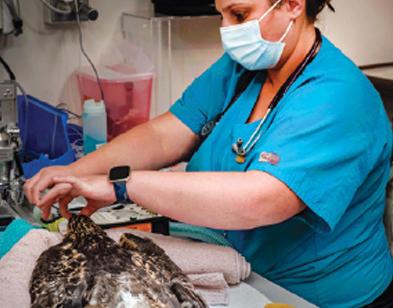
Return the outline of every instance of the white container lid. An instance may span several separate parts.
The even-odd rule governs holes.
[[[83,112],[86,113],[93,113],[97,114],[101,113],[105,113],[105,105],[103,101],[97,102],[96,103],[94,99],[89,99],[84,102],[83,108]]]

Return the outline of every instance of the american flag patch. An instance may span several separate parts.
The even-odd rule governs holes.
[[[276,166],[277,166],[280,160],[280,156],[276,154],[272,153],[262,152],[259,158],[259,162],[268,163],[272,164]]]

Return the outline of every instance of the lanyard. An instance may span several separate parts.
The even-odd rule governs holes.
[[[245,146],[241,148],[243,141],[239,140],[234,144],[232,148],[238,155],[236,160],[240,163],[245,163],[245,156],[252,148],[262,135],[262,133],[258,133],[270,112],[274,109],[309,63],[311,63],[315,56],[318,49],[322,42],[322,38],[320,30],[315,27],[316,39],[312,47],[306,56],[291,75],[287,79],[281,87],[269,105],[267,113],[252,136]],[[208,122],[203,126],[200,135],[202,142],[206,139],[223,116],[236,101],[245,90],[259,71],[250,71],[246,70],[239,78],[238,84],[236,85],[235,94],[228,105],[223,112],[220,113],[215,119]]]
[[[277,106],[279,102],[287,92],[289,89],[299,76],[304,70],[308,64],[312,62],[316,54],[317,49],[318,49],[322,42],[322,38],[321,33],[319,29],[315,28],[316,34],[316,38],[314,43],[312,47],[306,56],[291,75],[290,75],[286,81],[281,87],[274,98],[269,106],[269,109],[272,110]]]
[[[321,32],[315,27],[316,33],[316,38],[314,43],[312,47],[306,56],[291,75],[290,75],[286,81],[281,87],[273,99],[269,106],[266,114],[259,124],[257,128],[252,135],[246,144],[242,148],[243,142],[241,138],[234,144],[232,146],[233,151],[237,154],[236,161],[241,164],[245,162],[246,160],[245,156],[255,145],[262,135],[262,127],[271,111],[277,106],[280,101],[284,96],[292,85],[303,71],[309,63],[311,63],[315,56],[318,48],[322,42]]]

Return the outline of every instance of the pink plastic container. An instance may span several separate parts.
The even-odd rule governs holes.
[[[150,114],[152,84],[154,73],[150,72],[137,74],[131,67],[126,64],[118,64],[113,66],[97,67],[101,85],[103,89],[107,116],[107,133],[108,141],[132,128],[149,120]],[[94,73],[91,67],[83,67],[77,71],[80,91],[82,96],[81,105],[86,100],[92,98],[97,101],[101,101],[101,93]]]

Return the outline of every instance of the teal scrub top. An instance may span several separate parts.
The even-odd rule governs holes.
[[[391,126],[379,95],[361,71],[323,36],[322,45],[317,55],[295,82],[263,124],[263,134],[247,157],[245,164],[239,164],[235,161],[236,155],[231,148],[239,137],[246,142],[255,130],[260,121],[246,123],[266,78],[266,71],[260,71],[239,98],[223,116],[212,132],[189,161],[186,171],[240,171],[257,170],[268,173],[286,184],[308,207],[303,212],[279,224],[247,230],[227,231],[227,238],[240,253],[251,263],[252,270],[321,308],[360,307],[373,301],[386,289],[393,277],[393,266],[382,220],[385,202],[385,187],[388,181],[392,142]],[[243,69],[225,54],[187,88],[182,97],[169,110],[196,134],[200,134],[202,127],[224,110],[233,96],[238,79]]]

